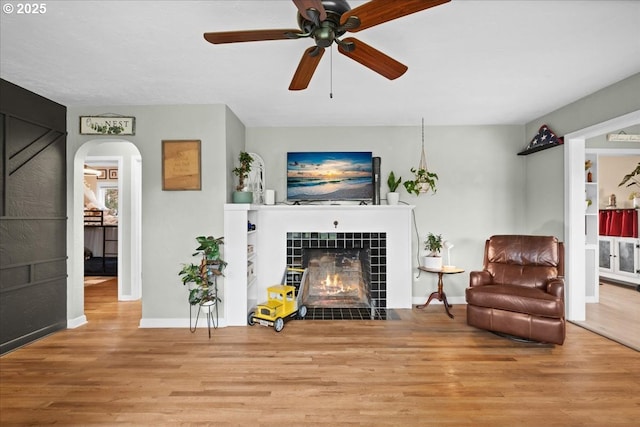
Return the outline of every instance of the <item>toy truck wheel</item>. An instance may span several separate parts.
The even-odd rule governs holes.
[[[274,328],[276,332],[280,332],[284,327],[284,320],[281,318],[276,318],[274,324]]]
[[[307,308],[305,305],[301,305],[301,306],[298,311],[298,315],[300,319],[304,319],[307,314]]]
[[[253,326],[255,323],[253,319],[254,314],[255,316],[255,311],[254,313],[253,311],[249,313],[248,318],[248,325]]]

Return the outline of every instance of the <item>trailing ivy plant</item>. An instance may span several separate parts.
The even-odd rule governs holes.
[[[404,182],[404,186],[408,193],[412,193],[418,196],[422,193],[426,192],[430,190],[435,194],[437,190],[437,185],[438,175],[425,169],[419,168],[421,169],[412,168],[411,171],[414,175],[415,180],[409,180]]]

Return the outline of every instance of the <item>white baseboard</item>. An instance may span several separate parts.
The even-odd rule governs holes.
[[[85,315],[84,315],[71,319],[67,319],[67,328],[70,329],[74,329],[85,324],[87,324],[87,319]]]

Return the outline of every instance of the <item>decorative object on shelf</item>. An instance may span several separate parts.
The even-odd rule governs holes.
[[[451,261],[451,250],[454,246],[454,244],[450,241],[448,240],[443,242],[443,248],[447,250],[447,264],[442,267],[446,270],[451,270],[456,268],[454,264]]]
[[[162,191],[201,190],[201,140],[162,140]]]
[[[253,192],[253,203],[260,204],[265,203],[265,163],[261,156],[255,153],[247,153],[252,157],[253,161],[251,165],[251,169],[248,175],[248,190]]]
[[[632,172],[625,175],[621,181],[618,186],[622,186],[626,184],[626,187],[636,186],[640,187],[640,182],[636,177],[640,172],[640,161]],[[633,207],[636,208],[640,206],[640,200],[637,199],[640,198],[640,192],[633,191],[629,196],[629,200],[633,200]]]
[[[395,178],[395,175],[393,171],[391,171],[388,176],[387,183],[389,190],[387,194],[387,205],[397,205],[399,201],[399,193],[396,191],[402,180],[402,177]]]
[[[561,145],[564,143],[563,137],[558,137],[545,123],[539,128],[538,132],[523,151],[519,152],[518,155],[526,155],[530,154],[546,149]]]
[[[264,203],[267,205],[274,205],[275,203],[275,190],[271,189],[266,189],[264,195]]]
[[[405,180],[404,184],[403,184],[408,193],[412,193],[418,196],[422,193],[427,193],[430,189],[435,194],[437,190],[436,183],[438,179],[438,174],[428,171],[426,159],[426,155],[424,145],[424,117],[422,120],[422,132],[421,159],[418,168],[411,168],[411,172],[415,175],[413,180]]]
[[[249,153],[242,151],[239,155],[239,166],[233,169],[233,173],[238,177],[238,184],[236,187],[236,191],[233,192],[233,203],[253,203],[253,192],[248,189],[246,185],[246,181],[251,170],[253,158]]]
[[[431,269],[442,269],[442,262],[441,251],[443,247],[443,240],[442,235],[436,235],[432,233],[429,233],[424,243],[424,249],[429,252],[426,255],[422,257],[422,263],[423,267]]]
[[[592,166],[592,161],[590,160],[586,160],[585,163],[585,169],[587,172],[587,182],[592,182],[593,177],[592,174],[591,170],[590,170]]]
[[[588,198],[586,200],[586,205],[585,210],[588,210],[589,206],[593,205],[592,204],[592,199]]]
[[[607,206],[607,208],[616,208],[617,206],[616,194],[611,194],[609,197],[609,202]]]
[[[199,244],[192,256],[201,256],[200,264],[183,264],[182,268],[178,274],[183,284],[189,287],[188,301],[192,309],[197,306],[194,325],[190,320],[190,331],[195,333],[200,312],[205,313],[209,332],[209,339],[211,335],[211,327],[218,328],[218,304],[221,300],[218,295],[217,277],[222,275],[227,263],[221,257],[221,246],[224,242],[222,237],[216,238],[209,236],[199,236],[195,238]],[[192,318],[193,314],[191,309],[190,313]]]

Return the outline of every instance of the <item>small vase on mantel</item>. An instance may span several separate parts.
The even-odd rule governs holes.
[[[398,205],[399,201],[399,196],[401,195],[397,192],[388,192],[387,195],[387,204],[390,205]]]

